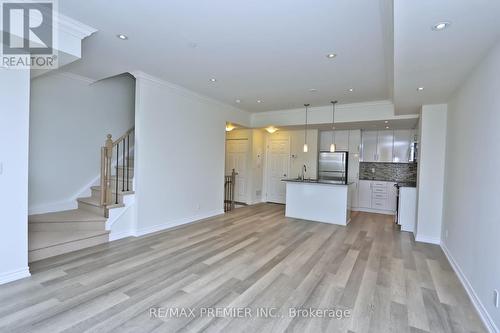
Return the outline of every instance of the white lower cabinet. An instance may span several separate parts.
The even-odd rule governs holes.
[[[360,180],[359,182],[358,191],[358,206],[361,208],[371,208],[372,203],[371,182],[371,181]]]
[[[395,187],[396,183],[392,182],[379,181],[359,180],[359,206],[360,210],[370,211],[387,214],[394,214],[396,210],[396,199],[397,191]]]

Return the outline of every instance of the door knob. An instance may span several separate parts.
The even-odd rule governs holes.
[[[288,175],[284,174],[282,175],[285,177]]]

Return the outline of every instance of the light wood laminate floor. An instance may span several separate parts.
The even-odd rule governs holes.
[[[175,332],[241,332],[485,332],[478,316],[440,248],[434,245],[415,243],[410,234],[396,230],[389,216],[355,212],[352,222],[346,227],[285,218],[283,205],[262,204],[256,206],[240,208],[228,214],[168,231],[138,238],[125,239],[30,264],[33,277],[0,286],[0,332]],[[291,317],[289,311],[296,308],[350,310],[351,316],[342,319]],[[153,307],[165,310],[172,307],[194,308],[196,317],[152,318],[149,310]],[[201,316],[200,310],[208,308],[251,309],[250,318]],[[271,309],[272,318],[258,317],[252,312],[262,308]]]

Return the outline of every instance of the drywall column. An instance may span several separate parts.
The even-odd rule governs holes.
[[[134,172],[136,199],[136,218],[135,235],[142,235],[223,213],[225,138],[225,127],[226,121],[249,127],[250,114],[246,112],[194,93],[146,74],[136,72],[136,105],[135,122],[136,126]]]
[[[500,217],[498,213],[500,200],[500,178],[498,173],[500,164],[499,144],[500,140],[500,97],[498,92],[500,88],[500,40],[497,44],[457,90],[449,103],[447,134],[446,178],[445,185],[442,246],[451,262],[464,284],[481,316],[491,332],[500,332],[500,309],[495,306],[494,290],[500,290],[500,261],[498,257],[500,250],[499,238],[500,232]]]
[[[29,70],[9,69],[0,69],[0,90],[1,94],[0,119],[0,253],[0,284],[22,278],[30,275],[28,265],[28,232],[27,228],[28,196],[28,161],[29,127],[30,75]]]
[[[424,105],[421,112],[420,133],[420,152],[418,176],[418,202],[417,213],[416,240],[429,243],[440,244],[441,240],[441,232],[443,205],[444,173],[445,167],[446,142],[447,104],[440,104],[438,105]]]

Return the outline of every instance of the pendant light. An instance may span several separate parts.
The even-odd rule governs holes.
[[[306,153],[308,152],[307,138],[307,134],[308,116],[308,108],[310,104],[304,104],[305,108],[305,137],[304,141],[303,152]]]
[[[337,102],[338,101],[331,101],[332,105],[332,142],[330,146],[330,152],[334,153],[336,151],[335,138],[335,129],[334,125],[335,119],[335,106]]]

